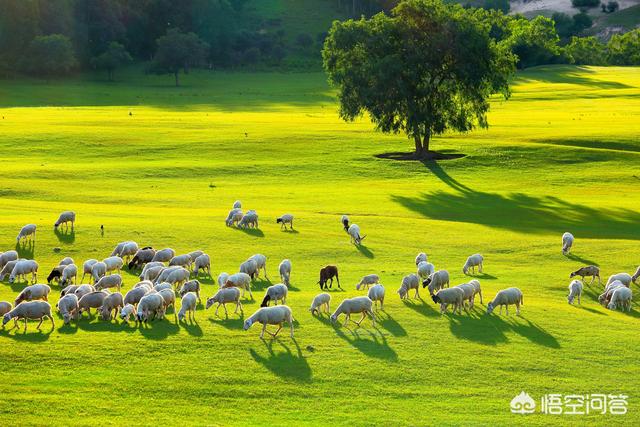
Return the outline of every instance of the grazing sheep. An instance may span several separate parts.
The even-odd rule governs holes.
[[[463,296],[463,304],[465,305],[465,309],[466,311],[466,306],[465,302],[469,302],[469,308],[472,308],[474,303],[474,298],[476,291],[475,287],[473,284],[467,283],[462,283],[464,284],[457,285],[456,288],[458,288],[462,290],[464,295]]]
[[[95,262],[91,268],[91,274],[93,278],[95,284],[101,278],[106,275],[107,269],[107,265],[103,262]]]
[[[384,302],[385,290],[382,284],[376,284],[370,288],[368,292],[368,298],[372,300],[377,310],[377,302],[380,301],[380,310],[384,310],[383,306]]]
[[[571,249],[574,242],[574,237],[571,233],[567,232],[565,232],[562,237],[562,253],[566,255],[568,253],[569,253]]]
[[[618,280],[616,280],[606,286],[603,293],[599,295],[598,300],[600,304],[606,307],[609,303],[615,290],[620,287],[626,287],[623,283]]]
[[[125,305],[130,304],[136,306],[139,302],[142,297],[147,293],[150,288],[141,286],[142,287],[136,287],[127,292],[124,297],[123,302]]]
[[[274,301],[275,305],[277,305],[279,299],[283,305],[286,304],[286,300],[288,292],[287,286],[283,284],[277,284],[268,287],[265,293],[265,296],[261,304],[261,307],[265,307],[269,306],[270,302]]]
[[[218,304],[216,308],[215,315],[218,316],[218,311],[221,304],[224,309],[226,318],[228,318],[228,312],[226,308],[226,303],[234,302],[236,304],[236,308],[233,314],[236,314],[239,308],[242,314],[243,312],[242,306],[240,302],[240,292],[238,288],[222,288],[224,289],[219,289],[217,293],[213,296],[207,299],[206,304],[206,309],[209,309],[212,305],[216,303]]]
[[[4,316],[5,314],[9,312],[13,309],[13,305],[9,302],[5,301],[0,301],[0,316]]]
[[[480,283],[478,280],[475,279],[470,281],[469,280],[468,284],[473,286],[474,288],[474,293],[473,297],[471,301],[470,308],[473,308],[475,299],[475,295],[479,295],[480,299],[480,303],[483,304],[483,301],[481,288]]]
[[[166,277],[165,281],[175,286],[176,288],[185,282],[189,280],[190,276],[190,270],[180,267],[173,271]]]
[[[371,286],[376,284],[379,283],[379,276],[376,274],[370,274],[362,277],[362,278],[358,284],[356,284],[356,290],[360,290],[362,288],[367,289]]]
[[[360,234],[360,229],[358,225],[354,223],[350,225],[347,231],[350,236],[350,241],[356,245],[360,245],[362,241],[366,238],[366,235],[362,236]]]
[[[426,262],[428,261],[426,253],[422,252],[416,256],[415,261],[416,266],[417,266],[422,262]]]
[[[142,297],[137,307],[137,318],[138,322],[148,322],[151,318],[152,313],[155,318],[161,319],[164,315],[164,298],[158,293],[151,293]],[[184,299],[183,304],[184,306]]]
[[[29,301],[41,299],[48,301],[48,297],[50,293],[51,289],[48,285],[44,284],[35,284],[26,287],[19,293],[15,300],[15,305],[17,305],[24,301]]]
[[[261,269],[262,269],[264,273],[265,279],[269,279],[268,278],[266,267],[266,265],[267,257],[261,254],[253,254],[249,259],[249,260],[253,260],[256,262],[257,266],[257,275],[258,277]]]
[[[68,286],[62,289],[60,293],[60,298],[61,298],[68,294],[75,294],[76,289],[77,291],[78,285],[68,285]]]
[[[35,283],[37,280],[38,264],[35,260],[19,260],[15,265],[9,277],[9,283],[13,283],[21,278],[26,281],[26,275],[31,274],[32,283]]]
[[[145,264],[142,268],[140,275],[141,280],[146,280],[141,277],[150,269],[156,267],[165,267],[165,264],[162,262],[156,261],[154,262],[149,262]]]
[[[237,226],[244,216],[242,210],[239,208],[233,208],[233,209],[229,211],[228,215],[225,221],[225,223],[227,227],[232,227],[230,226],[235,225]]]
[[[58,265],[61,266],[65,266],[73,264],[75,264],[73,258],[69,257],[65,257],[60,261]]]
[[[237,227],[240,228],[246,229],[247,228],[253,228],[257,229],[259,227],[258,224],[258,214],[254,211],[251,210],[246,213],[242,216],[242,219],[238,222]]]
[[[506,308],[506,314],[509,315],[508,310],[508,306],[515,304],[516,306],[516,315],[520,315],[520,306],[523,305],[523,295],[521,290],[515,287],[505,289],[498,292],[492,301],[489,302],[487,306],[487,314],[491,314],[496,306],[500,306],[500,314],[502,314],[502,307],[505,306]]]
[[[580,306],[581,302],[581,296],[583,289],[583,283],[579,280],[573,280],[569,285],[569,294],[567,298],[570,305],[574,303],[574,301],[577,296],[578,303]]]
[[[106,272],[109,273],[116,271],[119,273],[122,268],[124,264],[123,259],[118,256],[113,256],[106,258],[102,261],[106,266]]]
[[[184,254],[182,255],[178,255],[173,257],[169,262],[169,266],[179,266],[191,269],[192,260],[191,256],[188,254]]]
[[[284,305],[269,307],[263,307],[259,309],[244,322],[243,328],[246,332],[253,324],[257,322],[263,325],[260,337],[262,340],[265,332],[269,333],[272,337],[276,337],[279,332],[282,328],[282,323],[287,322],[290,326],[290,335],[292,339],[294,336],[294,330],[292,312],[288,306]],[[278,325],[278,328],[274,334],[266,330],[267,325]]]
[[[18,243],[22,240],[26,240],[28,239],[32,241],[35,241],[36,235],[36,225],[34,224],[28,224],[24,226],[23,226],[18,234],[16,239]]]
[[[291,261],[288,259],[284,259],[279,265],[279,272],[281,280],[287,287],[290,286],[290,277],[292,266]]]
[[[233,209],[240,209],[242,206],[242,204],[240,200],[236,200],[233,205]]]
[[[18,260],[13,260],[15,261],[11,261],[7,262],[0,272],[0,280],[4,280],[13,270],[14,266],[20,261]]]
[[[258,276],[258,269],[256,261],[252,259],[248,259],[248,260],[242,263],[239,268],[239,271],[243,273],[248,274],[251,278],[252,280],[256,277]]]
[[[248,290],[251,298],[253,301],[253,296],[250,287],[251,279],[249,275],[245,273],[240,272],[232,275],[228,276],[226,281],[224,287],[228,288],[229,287],[237,287],[242,289],[242,296],[244,297],[245,290]]]
[[[113,251],[111,252],[110,256],[120,256],[124,247],[127,242],[128,244],[128,241],[124,241],[126,242],[121,242],[117,244]]]
[[[167,267],[161,266],[155,266],[145,270],[139,277],[142,280],[146,280],[153,281],[157,280],[157,279],[166,268]]]
[[[335,277],[337,281],[338,286],[341,290],[341,287],[338,274],[338,270],[337,266],[332,265],[328,265],[320,270],[320,279],[318,282],[321,290],[324,289],[331,288],[333,283],[333,278]],[[330,281],[329,285],[327,286],[327,281]]]
[[[316,296],[312,301],[309,311],[313,314],[319,314],[322,307],[323,311],[329,313],[330,311],[330,305],[331,295],[327,293],[321,293]]]
[[[157,251],[151,261],[152,262],[156,261],[163,262],[169,262],[176,254],[175,250],[174,250],[170,248],[166,248],[159,251]]]
[[[620,287],[615,289],[612,296],[610,301],[606,307],[611,310],[616,310],[619,305],[623,311],[625,308],[628,313],[631,309],[632,293],[631,289],[624,287]]]
[[[94,286],[87,284],[81,284],[73,291],[76,296],[77,296],[79,300],[85,295],[96,291],[94,287]]]
[[[133,241],[128,241],[130,242],[126,242],[121,251],[117,254],[116,255],[122,258],[124,263],[127,263],[130,259],[136,255],[139,249],[138,245],[137,243]]]
[[[83,295],[79,300],[79,315],[82,316],[84,311],[86,311],[91,319],[91,309],[93,308],[97,310],[102,306],[109,293],[105,291],[96,291]]]
[[[366,316],[366,314],[371,315],[373,326],[375,326],[375,316],[372,310],[373,302],[369,297],[361,296],[360,297],[348,298],[342,301],[331,317],[331,321],[335,323],[340,314],[345,314],[345,321],[343,325],[345,327],[350,319],[350,315],[354,313],[362,313],[361,319],[355,323],[359,326]]]
[[[0,254],[0,268],[3,268],[8,262],[13,261],[17,261],[18,259],[18,255],[17,251],[13,250],[11,250]]]
[[[343,227],[346,233],[348,231],[350,225],[349,222],[349,217],[346,215],[342,215],[341,220],[342,225],[343,223]]]
[[[132,270],[143,267],[144,265],[153,261],[157,252],[152,248],[144,248],[138,250],[131,261],[129,262],[128,266],[129,270]]]
[[[154,287],[153,283],[149,280],[143,280],[134,285],[134,288],[138,288],[141,287],[151,289]]]
[[[580,276],[583,282],[586,276],[591,276],[592,278],[590,284],[592,284],[597,276],[599,283],[601,283],[600,273],[600,269],[596,266],[592,265],[582,267],[575,271],[570,274],[570,279],[576,276]]]
[[[66,266],[65,266],[61,276],[60,285],[64,285],[68,283],[73,283],[77,282],[77,266],[74,264],[70,264]]]
[[[59,311],[62,316],[65,325],[69,323],[74,316],[76,321],[77,321],[79,317],[79,310],[78,299],[76,295],[71,292],[60,299],[56,305]]]
[[[135,316],[136,308],[131,304],[125,304],[122,308],[120,312],[120,317],[124,322],[128,323],[131,316],[133,315],[136,322],[137,324],[137,317]]]
[[[640,266],[639,266],[636,271],[632,277],[632,282],[635,284],[637,280],[640,276]]]
[[[55,328],[55,323],[51,311],[51,306],[48,302],[42,301],[28,301],[20,304],[4,315],[2,325],[6,325],[11,319],[15,319],[15,326],[18,327],[18,320],[24,319],[24,330],[27,331],[27,319],[39,319],[40,321],[37,327],[38,331],[43,322],[44,317],[48,317],[51,321],[52,329]]]
[[[87,275],[92,276],[92,269],[93,265],[97,263],[99,261],[95,259],[88,259],[90,260],[86,260],[83,264],[83,275],[80,282],[84,281],[85,276]]]
[[[104,289],[116,287],[119,293],[121,289],[123,282],[121,274],[114,274],[109,276],[104,276],[98,280],[95,284],[95,289],[99,291]]]
[[[632,282],[632,276],[627,273],[619,273],[610,276],[607,282],[607,285],[617,280],[618,281],[622,282],[626,287],[630,286]]]
[[[226,283],[229,276],[229,274],[225,272],[221,272],[218,276],[217,278],[217,282],[220,288],[224,287]]]
[[[101,316],[102,320],[109,321],[117,317],[118,310],[124,306],[123,297],[120,292],[116,292],[108,295],[104,300],[102,305],[99,309]]]
[[[67,228],[68,227],[68,223],[71,223],[71,228],[73,231],[76,217],[76,216],[75,212],[71,211],[64,211],[59,215],[58,219],[54,224],[54,228],[58,228],[59,226],[64,224]]]
[[[276,222],[281,224],[281,229],[287,230],[286,229],[286,224],[289,224],[291,230],[293,230],[293,220],[294,218],[292,214],[285,214],[277,218]]]
[[[154,281],[155,284],[161,283],[166,281],[166,280],[171,273],[177,270],[183,268],[181,267],[174,266],[172,267],[167,267],[162,270]]]
[[[187,315],[189,315],[189,319],[193,322],[195,321],[195,315],[197,296],[193,293],[188,293],[181,299],[181,307],[179,311],[178,316],[179,321],[183,321]]]
[[[423,288],[428,287],[431,296],[437,291],[442,288],[449,287],[450,280],[448,271],[444,270],[438,270],[430,275],[427,279],[422,282]]]
[[[415,274],[409,274],[402,279],[401,287],[397,291],[401,299],[407,299],[409,298],[408,294],[411,289],[415,289],[415,298],[419,298],[419,285],[420,281],[418,276]]]
[[[453,313],[455,313],[457,308],[459,314],[463,313],[462,312],[463,302],[465,293],[464,290],[459,287],[452,287],[454,288],[443,289],[437,290],[439,291],[432,296],[433,303],[440,304],[440,311],[443,315],[447,310],[448,305],[453,305]],[[465,309],[466,312],[466,306]]]
[[[481,273],[483,272],[483,256],[479,254],[475,254],[468,257],[463,267],[463,274],[467,275],[470,268],[475,275],[475,267],[478,267],[478,272]]]
[[[50,273],[47,277],[47,283],[50,284],[54,281],[60,282],[60,281],[62,277],[62,273],[64,269],[67,266],[61,265],[57,265],[59,266],[54,267]]]
[[[175,306],[176,298],[175,293],[173,290],[169,289],[164,289],[158,292],[162,297],[164,301],[164,309],[163,309],[166,313],[166,311],[170,306],[174,306],[174,312],[175,314]]]
[[[191,292],[195,293],[199,302],[201,302],[200,295],[200,289],[201,285],[199,281],[197,280],[192,280],[187,282],[182,285],[179,291],[179,295],[180,295],[182,299],[186,293]]]
[[[173,290],[173,286],[170,283],[164,282],[153,286],[153,288],[156,292],[160,292],[167,289],[169,290]]]
[[[204,251],[200,250],[195,250],[197,251],[193,251],[188,254],[193,262],[200,256],[204,254]]]
[[[211,277],[211,265],[210,256],[207,254],[202,254],[196,258],[194,264],[195,265],[194,269],[194,273],[197,278],[201,269],[205,271],[208,276]]]
[[[425,261],[421,261],[417,266],[417,274],[422,280],[426,279],[432,274],[435,272],[435,268],[434,264]]]

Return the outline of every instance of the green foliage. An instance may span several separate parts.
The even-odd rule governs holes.
[[[591,27],[593,22],[589,15],[583,12],[581,12],[571,17],[563,13],[554,13],[552,16],[558,36],[562,39],[565,40],[572,36],[580,34],[583,31]]]
[[[510,1],[508,0],[484,0],[483,6],[481,6],[485,9],[490,10],[498,10],[504,13],[508,13],[510,9]]]
[[[123,45],[117,42],[111,42],[106,51],[94,58],[92,62],[96,68],[106,70],[108,74],[108,79],[113,81],[113,76],[116,69],[131,62],[132,60],[131,55],[128,53]]]
[[[607,61],[606,52],[606,46],[595,37],[577,37],[573,36],[565,48],[566,55],[570,60],[570,62],[579,65],[606,65]]]
[[[311,47],[313,45],[314,41],[311,35],[310,35],[306,33],[300,33],[296,38],[296,43],[299,47],[303,49],[307,49]]]
[[[578,34],[589,28],[593,25],[593,21],[591,17],[585,12],[581,12],[573,16],[573,33]]]
[[[340,115],[344,120],[351,121],[366,111],[378,130],[395,133],[404,132],[415,141],[416,155],[420,156],[429,150],[430,136],[440,134],[449,129],[464,132],[472,129],[476,126],[487,127],[488,96],[499,91],[508,97],[508,80],[512,73],[514,58],[505,47],[496,43],[489,35],[489,26],[480,21],[474,13],[456,5],[445,6],[440,0],[407,0],[400,3],[392,12],[392,16],[379,14],[370,19],[352,20],[334,23],[325,42],[323,52],[324,66],[331,82],[339,89]]]
[[[600,3],[600,0],[572,0],[572,3],[573,7],[578,8],[589,8],[598,7]]]
[[[157,50],[150,70],[158,74],[173,74],[175,78],[175,85],[179,87],[179,73],[181,69],[187,74],[190,68],[202,65],[206,58],[209,46],[194,33],[183,33],[176,29],[170,29],[165,36],[158,38],[157,43]]]
[[[509,23],[509,36],[506,41],[511,50],[518,58],[517,66],[521,69],[537,65],[557,62],[561,54],[561,51],[558,45],[559,39],[555,29],[553,20],[542,16],[538,16],[530,21],[523,18],[518,18],[512,19]]]
[[[65,74],[75,67],[77,63],[74,54],[73,48],[68,37],[58,34],[44,36],[38,36],[29,44],[28,53],[23,63],[24,69],[30,73],[47,76],[56,76]]]
[[[608,49],[608,60],[611,65],[640,65],[640,29],[636,29],[620,35],[615,35],[610,39],[607,47]]]

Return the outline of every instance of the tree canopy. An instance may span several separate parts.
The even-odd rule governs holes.
[[[44,36],[39,36],[32,40],[28,48],[29,55],[25,58],[23,66],[29,72],[46,76],[52,76],[64,74],[70,71],[77,63],[74,54],[73,48],[70,41],[66,36],[58,34]]]
[[[497,42],[489,35],[491,26],[477,18],[473,11],[465,9],[458,5],[445,5],[439,0],[404,0],[389,15],[379,14],[371,18],[334,23],[325,42],[323,53],[324,66],[331,83],[339,89],[340,117],[349,122],[366,112],[378,130],[385,132],[405,133],[414,140],[416,157],[430,157],[429,146],[431,136],[441,134],[449,129],[464,132],[477,126],[487,127],[488,97],[494,93],[509,96],[508,81],[514,70],[515,59],[506,46]]]
[[[96,68],[106,70],[108,75],[108,79],[112,81],[116,69],[131,62],[132,58],[123,45],[117,42],[111,42],[107,48],[106,51],[94,58],[92,62]]]
[[[176,29],[168,30],[167,35],[158,38],[157,43],[158,47],[150,70],[159,74],[173,74],[175,78],[175,85],[179,87],[179,73],[182,69],[186,74],[193,67],[200,65],[205,59],[209,46],[194,33],[183,33]]]

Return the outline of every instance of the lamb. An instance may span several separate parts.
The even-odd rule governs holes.
[[[77,266],[74,264],[70,264],[66,266],[65,266],[63,272],[62,270],[62,274],[60,282],[61,285],[65,285],[67,282],[72,283],[77,282]]]
[[[179,268],[173,271],[167,276],[166,281],[167,282],[177,287],[183,283],[189,280],[190,276],[190,271],[181,267],[177,267]]]
[[[562,237],[562,253],[566,255],[568,253],[569,253],[571,249],[574,242],[574,237],[571,233],[567,232],[565,232]]]
[[[268,278],[266,267],[266,256],[265,256],[261,254],[253,254],[249,259],[249,260],[253,260],[256,262],[257,266],[257,273],[258,277],[261,269],[265,272],[264,273],[265,279],[269,279]]]
[[[367,314],[371,316],[373,325],[375,328],[375,316],[372,310],[373,302],[369,297],[363,296],[344,299],[335,311],[331,316],[331,321],[335,323],[340,314],[345,314],[345,321],[343,325],[345,327],[350,319],[350,315],[354,313],[362,313],[361,319],[355,323],[359,326],[366,316]]]
[[[228,215],[225,221],[225,223],[227,227],[232,227],[230,226],[235,225],[237,226],[244,216],[242,210],[239,208],[233,208],[233,209],[229,211]]]
[[[59,215],[58,219],[54,224],[54,228],[58,228],[59,226],[64,224],[67,228],[69,223],[71,223],[71,228],[73,231],[76,217],[76,216],[75,212],[71,211],[64,211]]]
[[[415,289],[415,298],[419,298],[419,285],[420,281],[418,276],[415,274],[409,274],[402,279],[401,287],[397,291],[401,299],[409,299],[408,294],[411,289]]]
[[[76,296],[77,296],[79,300],[85,295],[90,293],[95,292],[95,290],[94,286],[87,284],[81,284],[73,291]]]
[[[121,309],[120,313],[120,317],[124,322],[128,323],[131,316],[133,315],[136,322],[137,324],[137,317],[135,316],[136,308],[131,304],[125,304],[123,308]]]
[[[38,263],[33,260],[21,260],[16,263],[9,277],[9,283],[13,283],[21,277],[26,281],[26,275],[30,273],[32,277],[32,283],[36,283],[37,279]]]
[[[19,244],[21,240],[28,240],[35,241],[36,233],[36,225],[34,224],[28,224],[24,226],[23,226],[18,234],[16,239]]]
[[[124,305],[130,304],[136,306],[139,302],[142,297],[151,289],[148,287],[140,286],[142,287],[136,287],[127,292],[123,300]]]
[[[478,267],[478,272],[481,273],[483,272],[483,256],[479,254],[475,254],[468,257],[463,267],[463,272],[466,276],[470,268],[472,271],[475,275],[475,267]]]
[[[224,287],[237,287],[241,289],[243,298],[245,290],[248,290],[251,298],[253,300],[252,293],[250,287],[251,280],[250,276],[245,273],[240,272],[232,275],[228,276],[226,281]]]
[[[242,229],[251,228],[258,228],[258,214],[254,211],[249,211],[243,215],[241,220],[237,223],[238,228],[244,228]]]
[[[179,266],[187,268],[191,268],[192,260],[190,255],[188,254],[184,254],[182,255],[174,256],[169,262],[169,266]]]
[[[113,256],[106,258],[102,261],[106,266],[106,272],[109,273],[116,271],[119,273],[122,268],[124,264],[123,259],[117,256]]]
[[[221,304],[224,307],[225,315],[228,319],[228,312],[226,308],[226,303],[234,302],[236,304],[236,308],[233,314],[236,314],[239,308],[242,314],[243,312],[242,306],[240,302],[240,292],[238,288],[222,288],[224,289],[219,289],[217,293],[213,296],[207,299],[206,304],[206,309],[209,309],[212,305],[216,303],[218,304],[216,308],[215,315],[218,316],[218,310]]]
[[[583,283],[579,280],[573,280],[569,285],[569,294],[567,298],[570,305],[573,304],[575,298],[577,297],[579,306],[581,303],[581,296],[583,289]]]
[[[636,271],[632,277],[632,282],[635,284],[637,280],[640,276],[640,266],[639,266]]]
[[[432,299],[436,304],[440,304],[440,311],[443,315],[447,310],[448,305],[453,305],[453,313],[455,313],[457,308],[459,315],[462,312],[463,302],[465,294],[464,290],[459,287],[452,287],[454,288],[442,289],[438,290],[437,294],[432,295]],[[465,309],[466,312],[466,306]]]
[[[242,205],[240,200],[236,200],[233,205],[233,209],[239,209],[243,206]]]
[[[192,280],[183,284],[179,291],[179,295],[183,298],[186,293],[191,292],[195,293],[199,302],[201,302],[200,295],[200,282],[197,280]]]
[[[95,259],[88,259],[90,260],[86,260],[83,264],[83,275],[80,282],[84,281],[85,276],[87,275],[92,276],[92,269],[93,265],[97,263],[99,261]]]
[[[142,297],[137,307],[137,320],[140,322],[148,322],[153,314],[155,318],[162,318],[164,315],[164,298],[158,293],[151,293]],[[184,298],[183,300],[183,306],[184,304]]]
[[[472,299],[471,300],[470,308],[473,308],[475,299],[475,295],[479,295],[480,297],[480,303],[483,304],[483,301],[481,288],[480,283],[478,280],[474,279],[467,283],[475,288],[474,289],[474,294]]]
[[[426,280],[422,282],[424,287],[428,287],[430,295],[442,288],[449,287],[449,281],[450,283],[449,274],[446,270],[438,270],[429,276]]]
[[[69,257],[65,257],[60,261],[58,265],[61,266],[65,266],[73,264],[75,264],[73,258]]]
[[[288,306],[284,305],[269,307],[263,307],[258,310],[244,322],[243,328],[246,332],[253,324],[257,322],[263,325],[260,337],[263,340],[265,331],[275,338],[282,328],[282,323],[287,322],[290,326],[290,334],[291,338],[294,338],[294,330],[292,312]],[[274,334],[266,330],[267,325],[278,325],[278,328]]]
[[[607,285],[617,280],[621,282],[627,287],[631,286],[632,280],[632,276],[627,273],[619,273],[610,276],[607,282]]]
[[[500,306],[500,314],[502,314],[502,306],[506,306],[506,314],[509,315],[508,310],[508,306],[515,304],[516,306],[516,314],[519,315],[520,313],[520,306],[523,305],[523,295],[521,290],[517,288],[513,287],[511,288],[505,289],[498,292],[492,301],[489,302],[487,306],[487,314],[491,314],[496,306]]]
[[[181,299],[181,307],[179,311],[178,316],[179,321],[183,321],[188,314],[190,319],[193,323],[195,320],[195,315],[197,296],[193,293],[188,293]]]
[[[211,271],[211,263],[210,258],[208,254],[202,254],[195,258],[194,265],[194,271],[195,277],[198,277],[200,270],[203,270],[208,276],[212,278]]]
[[[625,308],[628,312],[631,310],[632,292],[630,288],[624,287],[619,287],[614,291],[610,301],[606,308],[612,310],[616,310],[619,305],[623,311]]]
[[[131,261],[129,262],[128,266],[129,270],[140,268],[144,265],[153,261],[154,257],[155,259],[156,251],[152,248],[144,248],[138,250]]]
[[[78,307],[79,305],[79,316],[81,316],[86,309],[90,319],[91,317],[91,308],[99,309],[103,304],[105,300],[109,294],[105,291],[95,291],[86,294],[79,298]]]
[[[271,301],[274,301],[275,305],[277,305],[279,299],[283,305],[286,304],[286,300],[288,292],[287,286],[283,284],[277,284],[268,287],[266,291],[265,296],[261,304],[261,307],[268,307]]]
[[[319,314],[321,308],[328,313],[330,312],[330,305],[331,295],[327,293],[321,293],[316,296],[312,301],[309,311],[313,314]]]
[[[361,236],[360,233],[360,229],[358,225],[354,223],[350,225],[347,231],[350,236],[350,241],[356,245],[360,245],[362,241],[367,236]]]
[[[218,276],[217,278],[217,282],[220,288],[224,287],[226,283],[229,276],[229,274],[225,272],[221,272]]]
[[[349,225],[349,217],[346,215],[342,215],[341,220],[342,225],[343,223],[343,227],[346,233],[347,231],[348,233]]]
[[[293,220],[294,218],[292,214],[285,214],[277,218],[276,222],[281,224],[281,229],[287,230],[286,229],[286,224],[289,224],[291,230],[293,230]]]
[[[248,259],[248,260],[244,262],[240,265],[239,270],[240,272],[248,274],[251,278],[252,280],[256,277],[258,276],[258,267],[256,261],[252,259]]]
[[[416,266],[417,266],[422,262],[426,262],[428,261],[427,256],[423,251],[416,256],[415,261]]]
[[[63,318],[64,324],[69,324],[72,318],[75,317],[76,322],[79,317],[79,310],[78,299],[76,295],[72,293],[68,293],[58,301],[57,305],[56,305]]]
[[[593,284],[596,277],[597,277],[600,285],[601,281],[600,274],[600,269],[596,266],[592,265],[582,267],[575,271],[570,274],[570,279],[576,276],[580,276],[583,282],[586,276],[591,276],[592,278],[590,285]]]
[[[122,276],[119,274],[114,274],[109,276],[104,276],[98,280],[95,284],[95,289],[99,291],[99,290],[116,287],[119,293],[123,283]]]
[[[14,260],[12,261],[8,261],[4,266],[0,272],[0,280],[4,280],[6,276],[10,274],[15,266],[19,261],[20,260]]]
[[[417,266],[417,274],[422,280],[426,279],[432,274],[435,272],[435,268],[434,264],[425,261],[421,261]]]
[[[62,273],[64,269],[67,266],[61,265],[57,265],[59,266],[54,267],[50,273],[47,277],[47,283],[50,284],[54,281],[60,282],[60,281],[62,277]]]
[[[104,300],[102,306],[99,308],[101,315],[102,320],[109,321],[117,317],[118,310],[124,306],[123,297],[120,292],[116,292],[108,295]]]
[[[287,287],[290,286],[290,277],[292,266],[291,261],[288,259],[284,259],[279,265],[279,272],[282,283],[284,283]]]
[[[18,259],[18,255],[17,251],[13,250],[11,250],[0,254],[0,268],[3,268],[8,262],[13,261],[17,261]]]
[[[321,290],[324,289],[331,288],[333,283],[333,278],[335,277],[337,281],[338,286],[341,290],[341,286],[339,281],[338,270],[337,266],[332,265],[328,265],[320,270],[320,279],[318,282]],[[327,281],[330,281],[330,283],[327,287]]]
[[[67,286],[61,290],[60,294],[60,298],[61,298],[68,294],[75,294],[76,289],[77,291],[78,285],[69,285]]]
[[[362,277],[362,278],[358,284],[356,284],[356,290],[360,290],[362,288],[369,289],[369,287],[373,285],[378,284],[380,279],[378,275],[376,274],[370,274]]]
[[[9,312],[13,309],[13,305],[11,303],[4,301],[0,301],[0,316],[4,316],[5,314]]]
[[[175,293],[173,290],[169,289],[165,289],[159,292],[158,292],[162,297],[164,301],[163,304],[163,311],[167,312],[166,311],[170,306],[174,306],[174,311],[175,313],[175,306],[176,298]]]
[[[174,250],[170,248],[165,248],[155,253],[155,254],[151,261],[169,262],[176,254],[175,250]]]
[[[380,301],[380,310],[384,310],[383,306],[384,302],[385,290],[382,284],[376,284],[369,289],[368,294],[368,298],[371,299],[376,306],[377,310],[377,302]]]
[[[39,319],[40,321],[37,327],[38,331],[43,322],[44,317],[48,317],[51,321],[52,329],[55,328],[55,323],[51,311],[51,305],[45,301],[32,301],[26,302],[20,304],[4,315],[2,325],[6,325],[11,319],[15,319],[15,324],[18,328],[18,320],[24,319],[24,327],[25,333],[27,328],[27,319]]]
[[[91,274],[93,278],[95,284],[102,277],[106,275],[107,269],[107,265],[103,262],[95,262],[91,268]]]

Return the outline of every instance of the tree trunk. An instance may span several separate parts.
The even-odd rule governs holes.
[[[431,131],[429,130],[428,129],[426,133],[424,136],[422,146],[424,152],[428,154],[429,150]]]
[[[415,135],[414,137],[415,147],[415,154],[416,158],[418,158],[422,157],[424,153],[424,149],[423,144],[419,135]]]
[[[174,74],[175,78],[175,86],[178,87],[179,85],[179,78],[178,76],[179,72],[175,72]]]

